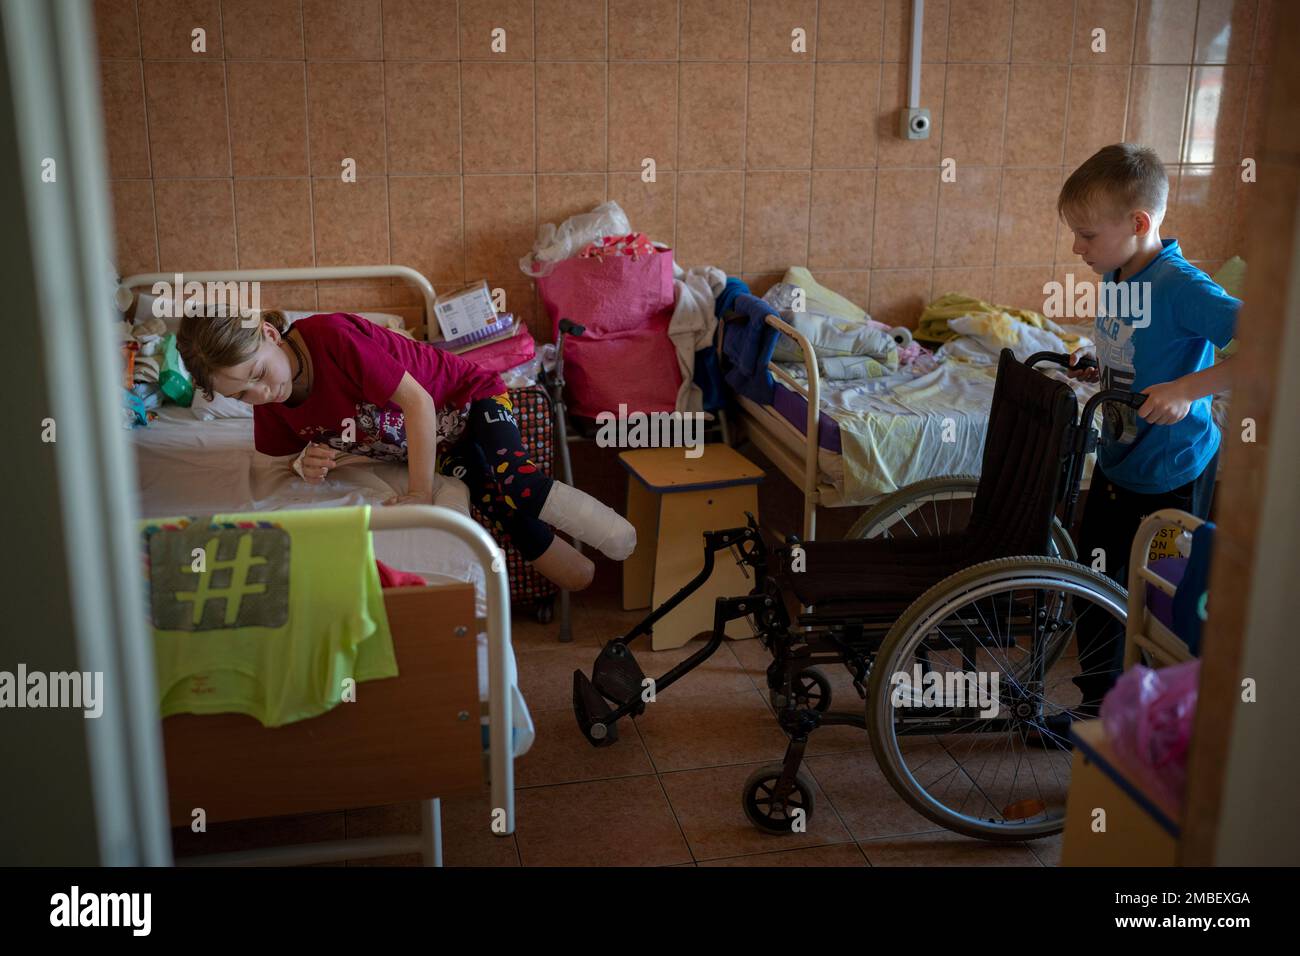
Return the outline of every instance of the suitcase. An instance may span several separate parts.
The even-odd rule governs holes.
[[[556,452],[552,406],[547,392],[538,385],[508,390],[522,441],[532,460],[546,475],[555,476]],[[505,542],[476,508],[472,508],[472,516],[489,531],[505,553],[512,604],[532,605],[538,621],[545,624],[552,620],[557,586],[532,568],[511,544]]]

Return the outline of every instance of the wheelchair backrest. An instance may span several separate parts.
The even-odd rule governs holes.
[[[1001,353],[983,454],[981,475],[968,527],[969,541],[978,549],[978,560],[1025,554],[1046,554],[1063,474],[1071,456],[1072,434],[1078,415],[1078,401],[1068,385],[1034,370],[1017,361],[1009,348]]]

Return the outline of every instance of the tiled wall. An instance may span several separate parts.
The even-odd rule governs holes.
[[[1074,267],[1068,231],[1058,225],[1054,200],[1065,174],[1099,146],[1125,138],[1151,142],[1170,165],[1171,197],[1166,234],[1181,237],[1187,256],[1211,269],[1242,246],[1240,161],[1256,149],[1273,0],[931,0],[926,5],[922,99],[935,121],[928,141],[900,140],[897,115],[906,95],[909,0],[95,0],[119,260],[122,271],[400,262],[418,268],[443,288],[481,277],[506,290],[511,310],[533,316],[535,293],[517,266],[542,222],[557,221],[611,197],[625,206],[635,228],[673,245],[679,262],[718,265],[763,289],[790,264],[806,264],[825,282],[888,321],[913,321],[926,299],[951,289],[1041,309],[1043,282]],[[347,308],[410,304],[409,292],[371,283],[320,290],[319,305]],[[270,294],[280,304],[317,306],[317,289],[299,286]],[[193,28],[206,29],[207,52],[191,52]],[[345,156],[357,161],[357,182],[340,181]],[[793,29],[805,30],[807,53],[791,52]],[[940,182],[943,159],[955,160],[956,181]],[[505,29],[506,52],[492,52],[492,30]],[[656,182],[641,181],[645,158],[656,160]],[[1097,28],[1105,30],[1105,53],[1091,50]]]

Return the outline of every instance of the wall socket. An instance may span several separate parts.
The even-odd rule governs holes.
[[[904,139],[917,140],[929,138],[931,123],[930,113],[928,109],[918,108],[905,108],[901,111],[900,118],[901,134]]]

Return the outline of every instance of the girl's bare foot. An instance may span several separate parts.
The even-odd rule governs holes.
[[[595,567],[593,562],[577,551],[574,547],[557,535],[547,550],[530,564],[539,572],[564,590],[577,591],[585,589],[593,580]]]

